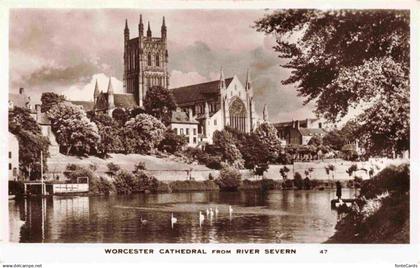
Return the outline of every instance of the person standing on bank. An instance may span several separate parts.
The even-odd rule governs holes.
[[[336,183],[336,195],[339,201],[340,199],[341,201],[342,191],[342,187],[340,182],[338,180]]]

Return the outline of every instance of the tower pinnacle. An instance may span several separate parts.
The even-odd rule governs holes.
[[[94,97],[93,95],[94,99],[94,103],[96,103],[97,97],[98,97],[100,92],[99,91],[98,82],[97,78],[96,81],[94,91]]]
[[[152,38],[150,37],[152,37],[152,33],[150,27],[150,22],[148,21],[147,38],[148,37]]]
[[[223,67],[221,67],[220,72],[220,86],[221,88],[225,88],[225,78],[224,76]]]
[[[268,122],[268,108],[267,104],[265,104],[263,110],[263,120],[264,122]]]
[[[167,30],[165,22],[165,18],[163,15],[163,19],[161,29],[161,35],[163,39],[166,39],[167,34]]]
[[[112,85],[111,76],[109,79],[107,94],[108,96],[108,109],[111,109],[115,107],[114,102],[113,88]]]
[[[138,28],[139,26],[139,37],[143,36],[144,34],[144,27],[142,19],[142,14],[140,14],[139,19],[139,23]]]

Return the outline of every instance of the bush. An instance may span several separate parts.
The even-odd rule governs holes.
[[[146,193],[150,192],[154,193],[158,192],[159,186],[159,181],[154,177],[148,175],[142,171],[140,171],[135,174],[130,173],[125,170],[120,170],[115,177],[114,183],[117,193],[121,194],[142,193]]]
[[[409,243],[410,229],[409,171],[409,164],[405,164],[398,166],[390,166],[384,169],[373,178],[362,182],[362,187],[359,197],[353,205],[350,212],[337,224],[334,236],[330,238],[328,242],[337,243]]]
[[[305,190],[309,190],[313,188],[312,187],[311,181],[307,176],[303,181],[303,187]]]
[[[257,175],[261,176],[265,173],[264,172],[268,170],[269,166],[267,163],[262,163],[255,166],[254,174],[255,173]]]
[[[274,180],[270,179],[263,178],[261,181],[261,190],[263,191],[274,190],[276,184]]]
[[[143,172],[144,171],[139,171],[139,172],[135,174],[135,186],[133,192],[136,193],[140,193],[149,192],[156,193],[158,190],[159,182],[154,176],[150,176]]]
[[[138,173],[144,170],[146,170],[146,165],[144,161],[140,161],[135,165],[133,173]]]
[[[280,168],[279,173],[280,171],[280,174],[284,181],[285,180],[287,179],[287,174],[290,170],[287,166],[283,166],[285,167]]]
[[[300,173],[298,172],[297,171],[294,175],[294,178],[293,183],[296,188],[300,190],[303,189],[304,185],[304,182]]]
[[[221,190],[226,191],[236,191],[240,185],[241,181],[241,176],[240,172],[236,169],[228,167],[224,167],[220,172],[219,176],[216,182],[219,186]]]
[[[107,164],[108,172],[111,176],[113,176],[121,169],[120,166],[112,162],[111,162]]]
[[[198,148],[194,148],[188,147],[183,153],[184,156],[190,160],[188,161],[197,161],[197,162],[206,166],[212,169],[216,169],[218,170],[222,168],[222,156],[216,154],[212,155],[207,152],[202,150]]]
[[[164,133],[164,137],[163,139],[160,143],[158,147],[159,151],[165,151],[169,153],[173,154],[182,150],[182,149],[188,142],[188,141],[187,137],[178,135],[172,130],[168,130]]]
[[[293,181],[294,180],[285,180],[282,184],[282,188],[285,189],[293,189],[294,184]]]
[[[187,181],[177,181],[171,182],[170,181],[169,186],[172,192],[176,192],[195,191],[217,191],[219,190],[219,186],[213,181],[208,180],[206,181],[195,181],[189,180]]]
[[[220,170],[222,167],[222,157],[220,156],[213,156],[206,153],[200,156],[202,157],[199,158],[199,162],[203,164],[209,168],[214,169]]]
[[[108,195],[116,192],[116,190],[114,184],[108,180],[102,177],[100,177],[94,176],[92,180],[89,181],[89,189],[91,193],[97,194],[101,194]]]
[[[113,182],[115,186],[116,190],[118,194],[130,194],[134,192],[135,184],[134,176],[130,173],[124,170],[120,170],[116,175]]]
[[[107,195],[115,192],[115,189],[111,182],[101,177],[101,179],[93,173],[92,170],[75,164],[68,164],[66,169],[63,173],[69,180],[74,181],[78,178],[83,177],[87,177],[89,180],[89,192],[93,194],[103,194]]]
[[[362,184],[363,180],[361,177],[355,176],[354,181],[353,179],[353,184],[355,188],[360,188]]]
[[[409,166],[408,164],[404,164],[399,166],[394,166],[392,165],[384,169],[371,179],[362,182],[360,194],[368,198],[372,198],[382,193],[387,191],[391,193],[404,193],[409,192],[410,183]]]

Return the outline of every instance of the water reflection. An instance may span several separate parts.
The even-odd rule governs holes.
[[[334,191],[327,191],[272,191],[265,193],[254,191],[246,191],[231,193],[207,192],[138,195],[101,197],[57,197],[19,200],[9,202],[10,222],[10,239],[15,242],[61,242],[144,243],[321,243],[333,234],[338,214],[330,209],[330,201],[334,196]],[[206,216],[205,210],[211,207],[215,209],[216,205],[220,213],[212,218]],[[351,190],[344,190],[343,198],[352,197],[355,193]],[[171,229],[171,212],[179,220]],[[200,227],[199,217],[200,209],[203,213],[205,218]],[[229,217],[229,204],[234,208],[233,216]],[[142,224],[141,219],[148,221]]]

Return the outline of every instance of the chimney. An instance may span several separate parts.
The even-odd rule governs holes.
[[[192,121],[193,117],[193,113],[191,108],[189,108],[188,111],[188,117],[189,121]]]
[[[19,94],[24,94],[24,88],[19,88]]]
[[[40,123],[39,122],[41,121],[41,106],[40,104],[36,104],[35,106],[36,112],[36,122]]]

